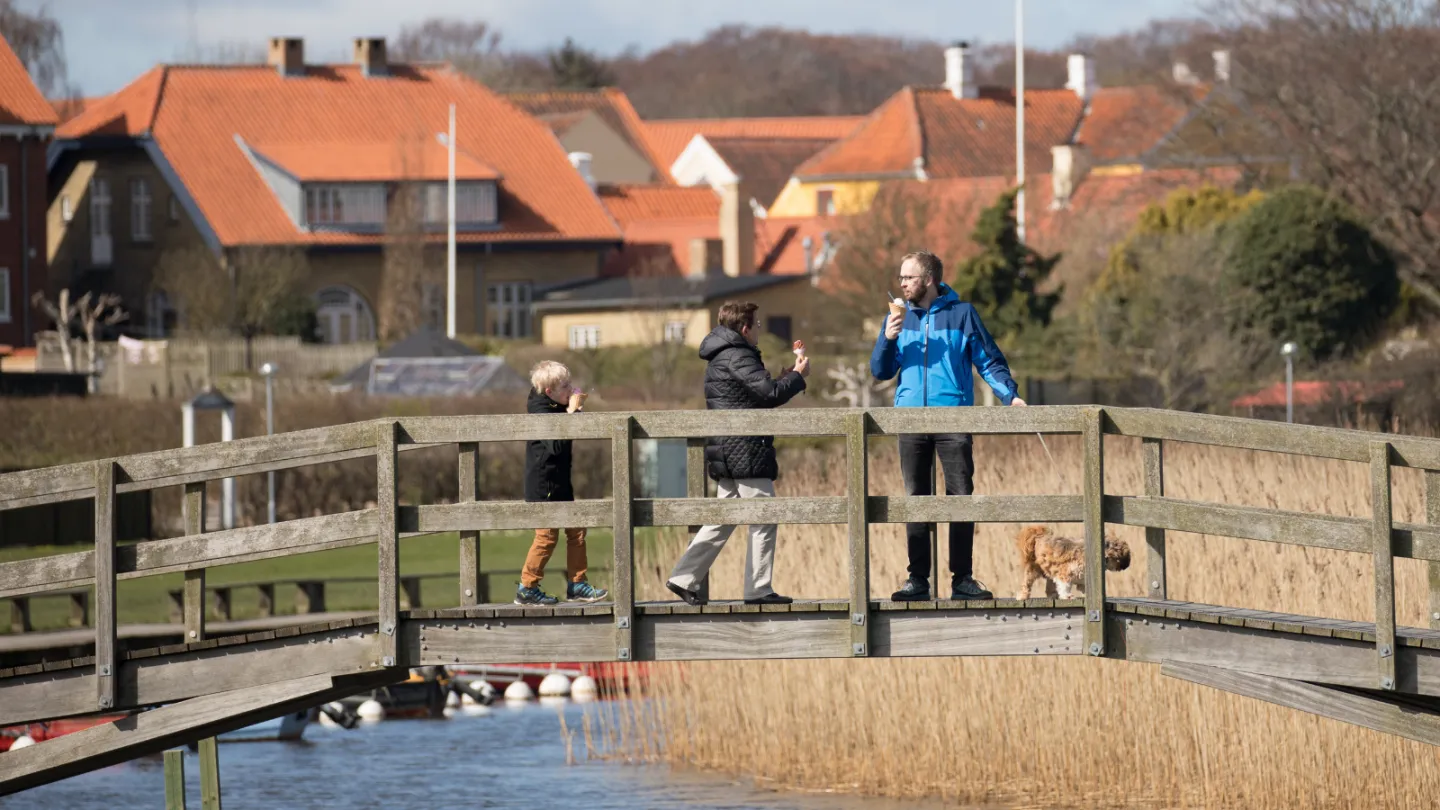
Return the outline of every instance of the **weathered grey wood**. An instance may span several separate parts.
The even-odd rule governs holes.
[[[479,531],[461,530],[459,537],[459,576],[460,606],[472,606],[482,603],[482,580],[480,558]],[[458,484],[457,503],[471,503],[479,501],[479,444],[475,442],[460,443],[458,465]]]
[[[200,773],[201,803],[201,810],[222,810],[221,784],[217,740],[214,736],[199,740],[197,753]],[[317,685],[328,687],[330,683],[328,678],[316,680]]]
[[[616,660],[616,625],[610,616],[582,616],[562,619],[527,618],[440,620],[406,623],[405,642],[415,666],[437,665],[511,663],[548,663],[560,660],[582,662]]]
[[[110,709],[116,705],[117,681],[117,585],[115,560],[116,536],[115,510],[116,465],[108,460],[94,464],[95,576],[96,605],[95,618],[96,696],[100,710]]]
[[[1026,608],[989,612],[970,611],[946,612],[922,611],[884,612],[873,614],[872,656],[911,657],[990,655],[1082,655],[1082,616],[1079,610],[1058,611]]]
[[[382,421],[376,424],[375,437],[377,492],[376,511],[378,563],[378,605],[381,665],[388,667],[400,665],[399,654],[399,596],[398,591],[399,563],[399,529],[397,521],[398,493],[396,444],[398,427],[396,423]]]
[[[1166,564],[1166,530],[1159,527],[1147,527],[1145,531],[1147,551],[1147,573],[1146,582],[1147,592],[1151,597],[1163,599],[1167,597],[1168,590]],[[1142,442],[1142,460],[1144,483],[1144,496],[1151,498],[1160,498],[1164,496],[1163,443],[1162,439],[1144,438]]]
[[[1396,689],[1395,599],[1392,542],[1392,496],[1390,458],[1390,444],[1377,440],[1370,445],[1371,457],[1370,466],[1372,514],[1372,539],[1374,554],[1375,616],[1378,685],[1382,690]]]
[[[1428,604],[1429,624],[1430,628],[1440,628],[1440,563],[1433,560],[1427,564],[1429,592]],[[1426,491],[1426,523],[1440,527],[1440,473],[1429,471],[1425,472]]]
[[[738,613],[696,616],[677,615],[649,617],[639,625],[635,639],[640,660],[662,661],[705,660],[831,658],[852,656],[850,626],[843,614],[809,613]]]
[[[15,634],[27,633],[33,630],[30,609],[30,598],[26,596],[11,598],[12,617],[11,624],[11,632]]]
[[[1084,406],[1035,406],[1023,408],[879,408],[869,411],[872,434],[895,435],[926,433],[1015,434],[1050,433],[1081,433],[1083,428]]]
[[[1245,507],[1162,498],[1118,496],[1104,496],[1104,518],[1106,522],[1181,531],[1368,553],[1372,545],[1369,520],[1364,519],[1299,513],[1252,507]]]
[[[1080,496],[1066,495],[992,495],[938,496],[868,496],[869,522],[874,523],[945,522],[960,521],[983,523],[1042,522],[1079,522],[1082,518],[1082,500]]]
[[[165,787],[166,810],[185,810],[186,806],[184,771],[184,752],[181,748],[164,751],[163,764]]]
[[[610,595],[613,602],[614,640],[614,654],[618,660],[631,660],[633,656],[634,591],[633,586],[633,553],[634,533],[633,468],[632,457],[635,422],[631,417],[622,417],[613,422],[611,438],[612,453],[613,553],[612,584]]]
[[[687,475],[687,485],[686,494],[687,498],[698,499],[705,498],[708,494],[708,488],[704,454],[706,440],[702,438],[688,438],[687,443],[686,467]],[[710,592],[710,578],[708,570],[696,585],[695,591],[703,601],[708,601]],[[692,524],[688,526],[688,531],[693,537],[704,525]]]
[[[574,414],[495,414],[435,417],[403,417],[399,419],[399,438],[402,443],[427,444],[454,444],[474,442],[543,440],[548,439],[593,440],[610,438],[614,416],[607,414],[578,413]]]
[[[634,503],[634,524],[638,526],[674,526],[689,525],[812,524],[844,523],[848,520],[845,497],[814,497],[761,498],[751,499],[636,499]]]
[[[1087,412],[1084,424],[1083,516],[1085,540],[1085,618],[1083,636],[1085,647],[1089,654],[1099,656],[1107,654],[1104,622],[1105,578],[1103,550],[1104,519],[1103,512],[1103,431],[1104,409],[1096,408]]]
[[[869,598],[870,585],[869,526],[867,519],[868,476],[868,430],[870,426],[864,412],[847,415],[845,424],[847,445],[846,454],[848,470],[847,483],[848,536],[849,558],[849,610],[851,650],[855,657],[868,656],[870,647],[869,632],[870,619]]]
[[[1356,694],[1287,679],[1241,672],[1203,665],[1167,662],[1161,664],[1162,675],[1287,707],[1432,745],[1440,745],[1440,716],[1432,712],[1375,699]]]
[[[331,457],[342,453],[347,458],[363,457],[373,451],[373,426],[369,421],[208,444],[123,457],[116,459],[130,484],[120,491],[177,485],[199,480],[229,477],[313,464],[316,457]]]
[[[844,421],[849,413],[858,412],[838,409],[815,408],[805,409],[785,408],[769,410],[735,410],[641,411],[635,413],[635,437],[655,439],[700,437],[773,435],[778,436],[838,436],[844,434]]]
[[[426,533],[472,530],[479,531],[544,528],[559,526],[590,528],[608,526],[613,518],[613,503],[609,500],[586,500],[570,502],[531,503],[516,501],[496,501],[399,507],[399,531]]]
[[[204,598],[206,587],[206,571],[203,567],[185,571],[181,614],[188,641],[199,641],[205,638],[206,607]],[[182,506],[185,535],[194,537],[204,533],[206,524],[206,482],[185,485]]]

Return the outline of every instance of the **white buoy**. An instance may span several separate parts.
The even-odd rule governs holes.
[[[460,693],[453,691],[448,693],[446,700],[446,708],[454,708],[461,705],[461,697]]]
[[[12,751],[32,746],[36,744],[33,738],[27,735],[22,735],[13,741],[9,750]]]
[[[539,686],[539,696],[544,697],[564,697],[569,695],[572,689],[570,679],[565,674],[558,672],[552,672],[544,677]]]
[[[377,701],[373,699],[369,699],[360,704],[357,710],[357,714],[361,720],[368,721],[379,721],[384,719],[386,714],[384,707]]]
[[[535,697],[534,693],[530,686],[522,679],[517,679],[506,687],[504,696],[507,701],[528,701]]]
[[[461,711],[465,716],[482,716],[492,714],[492,709],[488,706],[476,703],[462,706]]]
[[[488,700],[493,700],[498,694],[498,692],[494,686],[487,681],[480,681],[478,688],[482,696]]]
[[[569,701],[568,697],[560,696],[541,696],[538,701],[539,705],[550,708],[563,708]]]
[[[594,678],[587,675],[580,675],[573,680],[570,689],[570,697],[577,702],[584,702],[598,699],[598,685]]]

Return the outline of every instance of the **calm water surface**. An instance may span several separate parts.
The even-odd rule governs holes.
[[[628,810],[684,808],[693,810],[937,810],[943,805],[846,797],[842,795],[773,792],[728,778],[673,771],[663,767],[625,765],[584,759],[582,719],[586,706],[568,703],[562,708],[527,704],[519,709],[498,705],[485,714],[458,714],[444,721],[386,721],[348,731],[311,724],[300,743],[232,743],[219,747],[223,804],[229,810],[268,808],[554,808],[561,810]],[[87,774],[0,799],[0,807],[66,810],[150,810],[164,807],[163,769],[158,755]],[[187,807],[199,808],[199,765],[193,754],[186,753]],[[559,718],[562,711],[573,734],[577,764],[567,765]]]

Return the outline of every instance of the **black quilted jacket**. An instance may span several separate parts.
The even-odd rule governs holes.
[[[524,476],[524,500],[532,502],[574,501],[571,476],[572,468],[572,442],[568,440],[531,440],[526,443],[526,454]],[[556,402],[542,392],[532,389],[527,400],[527,412],[533,414],[566,414],[567,406]]]
[[[708,362],[704,386],[707,409],[768,409],[781,406],[806,388],[805,378],[793,370],[774,380],[763,365],[760,351],[737,332],[725,326],[718,326],[701,342],[699,355]],[[779,478],[772,436],[710,438],[705,451],[707,473],[711,479]]]

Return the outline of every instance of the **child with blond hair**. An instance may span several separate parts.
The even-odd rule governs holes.
[[[570,440],[533,440],[527,442],[524,481],[524,499],[529,502],[566,502],[574,500],[572,481],[572,449]],[[531,389],[527,403],[527,412],[533,414],[577,413],[582,410],[587,395],[573,388],[570,371],[563,364],[553,361],[542,361],[534,366],[531,373]],[[555,605],[559,600],[540,589],[545,567],[558,543],[559,529],[538,529],[526,558],[515,600],[516,605]],[[566,528],[565,532],[567,545],[567,578],[566,599],[591,602],[606,598],[607,592],[589,584],[586,578],[587,560],[584,528]]]

